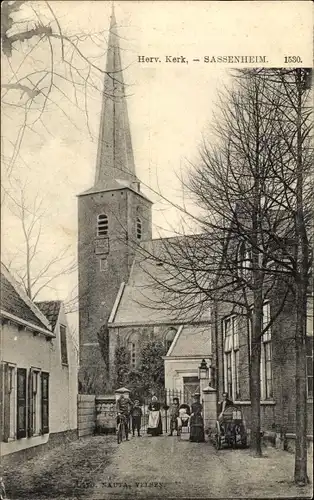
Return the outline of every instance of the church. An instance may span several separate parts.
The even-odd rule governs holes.
[[[130,356],[130,369],[137,365],[141,348],[145,340],[156,339],[164,344],[167,354],[165,358],[165,384],[167,389],[184,391],[189,396],[199,388],[199,366],[203,359],[211,368],[212,350],[209,311],[193,320],[179,318],[174,312],[160,305],[156,299],[157,291],[154,287],[153,280],[162,281],[163,273],[162,259],[158,257],[164,247],[161,239],[152,239],[152,203],[141,190],[141,184],[136,173],[125,92],[117,26],[113,10],[111,17],[99,134],[94,186],[78,195],[78,255],[79,277],[80,391],[99,394],[107,390],[114,390],[116,349],[122,345],[128,349]]]

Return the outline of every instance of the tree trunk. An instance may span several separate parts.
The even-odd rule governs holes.
[[[306,363],[305,326],[306,304],[306,295],[304,296],[304,291],[301,283],[297,285],[296,309],[296,342],[295,346],[296,356],[296,376],[295,380],[296,392],[296,432],[295,455],[295,468],[294,479],[296,484],[303,486],[308,483],[307,472],[307,399],[306,376]],[[304,304],[304,299],[305,297],[305,307]]]
[[[297,151],[296,174],[296,216],[295,221],[297,243],[296,298],[296,325],[295,340],[296,362],[296,438],[295,461],[295,472],[294,477],[295,483],[302,486],[308,483],[307,473],[307,398],[306,375],[306,320],[307,298],[308,274],[308,244],[306,226],[304,218],[304,211],[303,188],[304,179],[302,149],[302,94],[303,88],[302,73],[302,69],[297,69],[297,88],[298,92],[297,113]]]
[[[254,304],[252,336],[251,372],[250,383],[251,415],[251,442],[250,446],[253,452],[254,456],[258,457],[262,456],[261,439],[261,434],[260,430],[261,426],[260,409],[261,390],[260,387],[260,370],[261,348],[261,333],[262,329],[263,307],[262,294],[260,290],[256,290],[254,294]]]

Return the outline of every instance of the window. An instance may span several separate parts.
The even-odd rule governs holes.
[[[108,234],[108,216],[104,214],[101,214],[97,216],[97,236],[107,236]]]
[[[18,439],[26,437],[26,382],[27,384],[26,377],[26,369],[18,368],[17,371],[17,437]]]
[[[136,348],[135,343],[130,343],[130,352],[131,360],[131,364],[133,368],[136,366]]]
[[[41,430],[42,434],[49,433],[49,373],[43,372],[41,374]]]
[[[128,342],[128,347],[130,355],[130,363],[132,368],[136,368],[137,358],[136,346],[137,342],[137,337],[136,333],[134,333],[129,337]]]
[[[239,276],[244,276],[242,277],[247,278],[249,276],[252,266],[252,252],[247,243],[243,241],[244,242],[241,242],[238,248],[238,253],[237,257],[238,267]]]
[[[239,375],[239,343],[238,324],[238,320],[236,316],[232,316],[223,320],[224,344],[224,360],[225,372],[224,389],[234,401],[240,398]]]
[[[313,322],[314,309],[313,306],[313,297],[307,297],[307,314],[306,337],[306,348],[307,366],[306,364],[307,372],[307,394],[308,398],[313,398]]]
[[[61,356],[62,364],[68,365],[67,343],[66,332],[66,327],[62,325],[60,325],[60,338],[61,352]]]
[[[28,436],[38,435],[40,433],[41,427],[40,409],[41,405],[40,398],[40,385],[39,381],[40,375],[40,370],[32,368],[29,373],[29,378],[28,391],[29,395],[28,404]]]
[[[16,369],[15,365],[8,363],[3,363],[1,367],[3,378],[2,394],[3,406],[3,440],[7,442],[9,440],[15,439],[16,435]]]
[[[174,339],[177,332],[178,331],[174,328],[170,328],[166,333],[165,338],[165,347],[167,352],[168,352],[172,344]]]
[[[141,240],[142,236],[142,222],[140,218],[138,217],[137,216],[136,225],[136,235],[138,240]]]
[[[260,379],[261,387],[261,399],[264,400],[271,399],[273,396],[272,366],[272,358],[271,335],[271,328],[268,328],[262,336],[261,341]],[[263,305],[263,329],[267,327],[271,319],[270,314],[270,306],[269,301]],[[248,320],[248,331],[249,353],[249,363],[252,350],[252,324],[254,313],[253,307],[251,316]]]
[[[271,330],[269,327],[262,336],[261,341],[261,399],[267,400],[273,398],[272,375],[272,359],[271,336]],[[263,329],[266,328],[270,321],[270,306],[269,301],[263,305]]]

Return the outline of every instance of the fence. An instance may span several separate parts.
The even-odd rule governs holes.
[[[156,396],[160,405],[162,425],[163,434],[170,431],[170,415],[169,408],[172,403],[174,397],[178,398],[180,404],[185,403],[184,399],[184,395],[181,390],[166,389],[159,392]],[[142,428],[144,432],[147,431],[149,414],[149,406],[151,402],[151,397],[149,398],[145,398],[142,402],[142,409],[143,413],[142,420]]]
[[[78,434],[79,438],[93,434],[95,430],[96,410],[95,399],[95,395],[78,395]]]

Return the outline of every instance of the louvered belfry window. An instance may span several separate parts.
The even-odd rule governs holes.
[[[107,236],[108,234],[108,216],[105,214],[99,214],[97,217],[97,236]]]
[[[137,218],[136,231],[137,239],[140,240],[142,239],[142,222],[140,218],[138,216]]]

